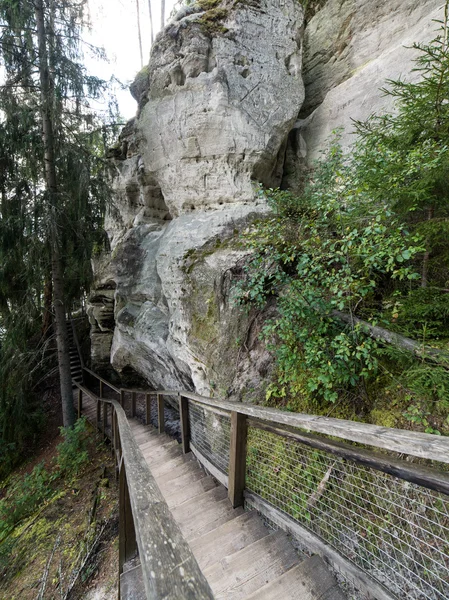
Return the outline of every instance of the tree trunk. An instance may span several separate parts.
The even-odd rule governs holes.
[[[139,48],[140,54],[141,67],[142,69],[144,65],[143,58],[142,39],[141,32],[140,13],[140,9],[139,0],[136,0],[137,23],[138,33]]]
[[[44,285],[44,297],[42,331],[42,337],[45,337],[52,323],[52,304],[53,292],[52,277],[50,273],[46,278]]]
[[[165,0],[161,0],[161,30],[163,30],[165,25]]]
[[[63,418],[63,427],[71,427],[75,421],[75,416],[70,365],[69,345],[64,302],[64,291],[63,272],[59,244],[57,210],[57,181],[54,146],[53,115],[53,99],[51,95],[52,89],[49,71],[49,65],[46,42],[45,17],[43,0],[35,0],[35,10],[38,44],[39,70],[41,90],[42,133],[44,146],[45,180],[50,207],[50,234],[55,324]]]
[[[150,32],[151,46],[153,45],[154,41],[153,24],[152,13],[151,0],[148,0],[149,17],[150,25]]]
[[[440,365],[445,367],[449,367],[449,354],[442,350],[423,345],[412,339],[378,326],[371,325],[370,323],[349,314],[337,310],[333,310],[330,315],[351,325],[356,324],[360,324],[369,331],[371,337],[378,340],[392,345],[398,348],[412,353],[420,358],[427,359]]]
[[[428,271],[430,255],[430,251],[426,249],[423,259],[422,272],[421,285],[422,289],[427,287],[428,279]],[[433,219],[434,213],[434,208],[431,206],[428,210],[428,215],[427,220],[430,221]],[[429,240],[426,240],[426,245],[428,248]]]

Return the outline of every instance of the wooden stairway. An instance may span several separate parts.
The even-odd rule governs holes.
[[[180,444],[164,434],[159,435],[153,427],[143,425],[132,418],[130,424],[137,442],[161,491],[210,586],[217,600],[344,600],[344,596],[322,560],[316,556],[301,561],[283,531],[269,531],[255,511],[244,512],[242,508],[233,509],[227,497],[227,490],[206,473],[191,454],[184,456]],[[139,564],[134,561],[125,566],[121,579],[121,600],[138,600],[146,598]]]

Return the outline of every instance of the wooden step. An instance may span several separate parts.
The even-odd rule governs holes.
[[[211,476],[205,476],[194,481],[189,475],[189,478],[185,485],[174,490],[169,488],[161,490],[165,492],[164,495],[167,504],[171,509],[184,503],[191,499],[211,490],[217,487],[217,482]]]
[[[258,540],[269,535],[270,531],[265,527],[257,513],[255,511],[247,512],[200,537],[194,540],[189,544],[201,569],[209,567],[218,562],[225,557],[234,554]]]
[[[219,561],[203,571],[212,589],[216,600],[243,600],[267,584],[298,564],[298,558],[286,535],[283,531],[277,531],[262,538],[240,551]]]
[[[180,506],[174,508],[171,512],[178,523],[185,538],[189,542],[203,535],[225,523],[239,516],[244,512],[242,508],[233,509],[228,499],[226,498],[205,507],[200,512],[194,511],[194,501],[188,501],[192,503],[190,515],[185,515],[183,521],[178,520],[178,511],[185,510],[187,502]]]
[[[248,600],[345,600],[345,596],[338,586],[337,582],[321,558],[317,555],[303,561],[302,563],[288,571],[270,583],[255,592],[245,599]]]
[[[151,470],[154,477],[157,482],[159,477],[168,474],[174,469],[181,466],[185,463],[193,461],[193,458],[190,457],[190,455],[182,455],[180,456],[157,466],[153,466]]]
[[[157,451],[153,448],[146,449],[143,453],[145,459],[148,464],[152,467],[156,467],[164,464],[168,461],[170,461],[182,455],[182,450],[179,444],[175,441],[176,446],[169,445],[171,446],[165,450],[161,449]]]
[[[207,477],[207,475],[199,465],[199,464],[192,461],[189,461],[158,478],[157,483],[160,488],[165,494],[167,490],[176,489],[177,486],[183,487],[189,483],[189,481],[196,481],[203,477]]]

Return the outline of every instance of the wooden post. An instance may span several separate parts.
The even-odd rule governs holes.
[[[124,461],[121,461],[121,466],[119,476],[119,572],[122,573],[124,564],[136,554],[137,550],[136,538],[127,482],[125,470]]]
[[[101,404],[102,404],[100,400],[97,400],[96,403],[96,423],[98,431],[102,430],[101,429],[100,425],[101,419]]]
[[[99,394],[100,398],[103,398],[104,396],[104,384],[102,380],[100,380],[100,390]]]
[[[78,418],[81,418],[82,408],[83,393],[81,388],[78,388]]]
[[[148,425],[150,424],[151,418],[151,396],[148,392],[146,395],[146,407],[145,424]]]
[[[182,449],[184,454],[190,453],[190,437],[189,414],[189,403],[188,399],[179,394],[179,402],[180,424],[182,440]]]
[[[104,402],[103,403],[103,436],[105,440],[107,436],[106,432],[107,426],[107,412],[108,404]]]
[[[162,395],[158,394],[157,393],[158,415],[158,430],[159,434],[164,433],[165,431],[165,420],[164,403],[164,399]]]
[[[132,392],[131,407],[131,416],[132,418],[135,417],[136,413],[137,396],[136,392]]]
[[[233,411],[231,413],[231,437],[228,482],[228,496],[234,508],[238,507],[243,505],[243,493],[245,486],[246,464],[247,423],[247,416]]]
[[[120,391],[120,403],[123,409],[124,409],[125,405],[125,392],[122,388]]]
[[[116,426],[116,415],[113,406],[111,406],[111,437],[112,439],[111,448],[112,456],[113,454],[115,464],[117,464],[117,451],[116,453],[117,446],[117,442],[116,433],[117,435]]]

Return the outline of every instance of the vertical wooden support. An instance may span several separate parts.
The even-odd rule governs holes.
[[[162,395],[158,394],[157,394],[158,416],[158,431],[160,434],[165,432],[165,422],[164,399]]]
[[[81,389],[82,388],[78,388],[78,418],[81,418],[82,408],[83,393]]]
[[[145,424],[148,425],[150,424],[151,418],[151,395],[147,393],[146,396],[146,403],[145,420]]]
[[[107,403],[103,403],[103,436],[105,440],[107,436],[106,434],[107,424],[107,413],[108,405]]]
[[[231,413],[231,437],[228,482],[228,496],[234,508],[242,506],[244,501],[243,494],[245,486],[246,464],[247,425],[247,420],[246,415],[233,411]]]
[[[114,458],[114,461],[117,465],[117,442],[116,419],[116,415],[113,406],[111,406],[111,442],[112,440],[111,447],[111,451]]]
[[[101,419],[101,401],[97,399],[96,404],[96,423],[98,431],[102,430],[101,429],[100,425]]]
[[[119,573],[122,574],[124,564],[136,554],[137,550],[136,537],[128,489],[124,463],[122,460],[119,476]]]
[[[99,397],[102,398],[104,397],[104,384],[102,380],[101,379],[99,383],[100,387]]]
[[[131,405],[131,417],[135,417],[136,413],[137,396],[136,392],[132,392]]]
[[[120,403],[123,409],[125,409],[125,392],[122,388],[120,391]]]
[[[182,440],[182,449],[184,454],[190,453],[190,437],[189,414],[189,403],[188,399],[179,394],[179,402],[180,424]]]

